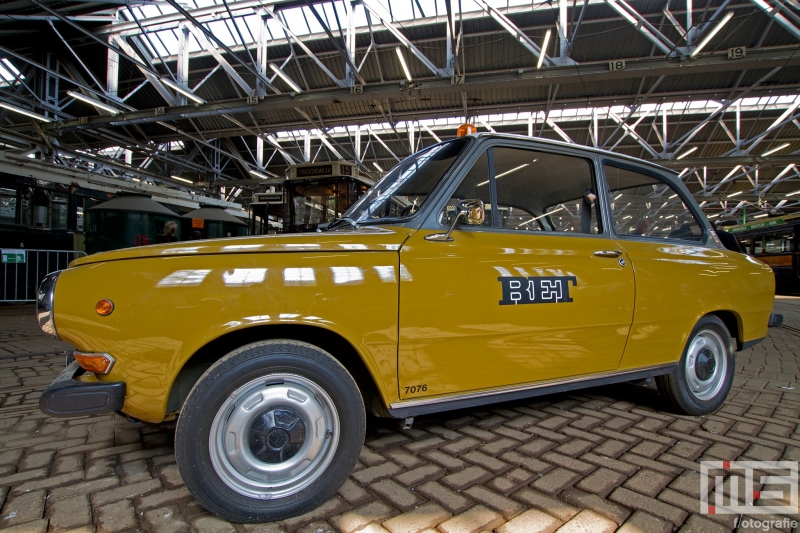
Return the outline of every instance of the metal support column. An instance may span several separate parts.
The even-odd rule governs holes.
[[[736,132],[735,149],[740,151],[741,143],[741,98],[736,103],[736,125],[735,134]]]
[[[189,89],[189,31],[185,24],[179,28],[179,43],[177,67],[177,84],[188,89]],[[177,97],[181,105],[187,104],[187,97],[178,93]]]
[[[258,13],[260,16],[259,30],[257,39],[257,67],[261,74],[266,77],[268,66],[268,45],[270,41],[270,34],[267,26],[269,15],[265,9],[259,9]],[[255,92],[256,96],[266,96],[267,84],[262,80],[257,78]]]
[[[106,91],[109,96],[113,98],[118,98],[119,57],[118,53],[109,48],[107,50],[107,68]],[[109,44],[114,44],[113,34],[108,40]]]
[[[345,81],[348,86],[355,86],[356,71],[352,68],[355,66],[356,50],[356,36],[355,19],[354,14],[356,7],[351,0],[344,0],[344,4],[346,12],[346,29],[345,52],[349,61],[346,62],[345,67],[346,74]]]
[[[453,15],[452,0],[445,0],[447,10],[446,33],[446,51],[447,61],[445,69],[452,77],[455,73],[455,71],[457,60],[455,52],[455,19]]]
[[[688,47],[692,44],[693,36],[693,32],[691,32],[692,26],[692,9],[693,7],[692,0],[686,0],[686,43]]]
[[[59,93],[59,77],[52,75],[45,71],[45,84],[42,96],[45,102],[53,108],[55,109],[59,109],[58,93]],[[56,72],[60,72],[60,65],[56,57],[53,53],[48,51],[45,55],[45,65],[50,69]],[[47,113],[53,118],[57,118],[56,114],[51,112]]]
[[[569,20],[568,22],[567,0],[558,0],[559,10],[559,16],[558,20],[560,43],[559,52],[560,50],[560,59],[563,65],[565,63],[569,52],[568,28]]]
[[[213,173],[212,182],[218,182],[220,178],[221,170],[221,162],[220,143],[220,139],[211,139],[211,144],[213,147],[212,155]]]

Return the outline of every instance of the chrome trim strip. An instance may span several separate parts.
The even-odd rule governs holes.
[[[82,356],[101,356],[106,358],[110,361],[110,365],[106,371],[101,373],[97,372],[96,374],[105,375],[109,373],[113,367],[115,363],[115,358],[107,353],[81,352],[77,350],[73,352],[73,358],[77,355]]]
[[[675,368],[676,362],[654,366],[627,370],[619,372],[612,372],[593,374],[560,380],[554,380],[540,383],[471,392],[456,395],[416,400],[407,400],[390,404],[390,409],[410,408],[480,398],[533,390],[555,386],[593,380],[659,370]]]
[[[43,332],[54,337],[58,338],[57,332],[54,320],[54,292],[56,283],[61,271],[56,271],[46,275],[40,284],[37,292],[36,309],[36,314],[38,325]]]

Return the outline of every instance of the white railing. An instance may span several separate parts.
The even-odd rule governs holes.
[[[0,286],[0,302],[34,302],[37,298],[37,290],[40,282],[49,273],[66,268],[72,260],[86,255],[84,251],[68,250],[44,250],[34,249],[16,250],[2,249],[2,286]]]

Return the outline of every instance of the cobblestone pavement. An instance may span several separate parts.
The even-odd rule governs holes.
[[[212,532],[314,532],[413,533],[437,529],[442,533],[498,532],[608,532],[731,531],[736,516],[699,514],[700,460],[799,460],[800,370],[800,318],[784,328],[773,328],[766,342],[737,356],[737,375],[729,399],[720,411],[707,417],[682,417],[664,411],[655,390],[631,385],[600,388],[417,419],[413,429],[404,431],[391,421],[370,419],[365,447],[355,471],[336,496],[311,513],[279,523],[256,525],[231,525],[208,514],[188,495],[176,468],[170,431],[133,423],[114,415],[64,420],[48,418],[37,410],[38,396],[64,366],[63,351],[70,347],[41,335],[36,328],[31,307],[0,307],[0,530],[10,532],[81,531]],[[782,298],[775,304],[790,317],[800,317],[800,299]]]

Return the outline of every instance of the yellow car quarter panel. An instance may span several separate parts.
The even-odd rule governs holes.
[[[627,369],[673,362],[680,358],[688,337],[697,321],[706,314],[719,311],[731,311],[742,328],[740,341],[745,342],[765,337],[768,329],[767,322],[773,306],[774,276],[770,268],[759,261],[741,253],[666,240],[657,243],[651,239],[619,239],[618,246],[625,250],[635,272],[636,284],[636,302],[632,329],[620,369]]]

